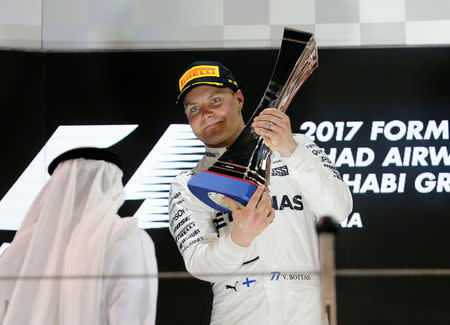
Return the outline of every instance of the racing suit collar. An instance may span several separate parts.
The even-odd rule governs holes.
[[[219,157],[226,151],[227,147],[216,148],[212,148],[205,146],[205,154],[199,165],[200,170],[207,169],[214,164]]]
[[[210,158],[211,158],[215,161],[218,158],[226,151],[227,147],[213,148],[212,148],[205,146],[205,157]]]

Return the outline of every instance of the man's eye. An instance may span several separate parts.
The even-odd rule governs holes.
[[[190,108],[190,112],[193,113],[197,112],[199,109],[199,107],[197,106],[192,107]]]
[[[213,98],[212,100],[211,98],[211,103],[215,104],[220,102],[220,98]]]

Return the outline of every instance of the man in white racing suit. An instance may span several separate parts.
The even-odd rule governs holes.
[[[169,200],[170,230],[182,255],[188,272],[200,279],[212,282],[214,298],[211,324],[320,324],[321,318],[318,243],[315,227],[316,220],[323,216],[332,216],[338,222],[344,220],[352,210],[352,199],[348,187],[323,151],[303,134],[292,135],[289,118],[283,112],[270,108],[266,109],[254,121],[253,126],[257,132],[274,151],[272,163],[270,195],[259,187],[245,208],[239,208],[231,199],[227,200],[233,214],[225,214],[209,207],[194,196],[187,187],[187,182],[201,170],[208,169],[236,138],[244,127],[241,111],[243,106],[243,96],[229,70],[217,61],[193,62],[180,79],[180,93],[176,103],[183,105],[190,124],[195,134],[205,145],[205,155],[193,170],[182,172],[173,180]]]

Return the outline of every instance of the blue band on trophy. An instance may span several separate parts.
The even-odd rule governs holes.
[[[233,199],[242,205],[245,206],[257,188],[256,184],[250,181],[241,179],[204,170],[203,170],[194,177],[188,182],[188,187],[195,196],[208,205],[215,209],[227,213],[231,212],[226,208],[213,201],[215,195],[220,194],[229,197]]]

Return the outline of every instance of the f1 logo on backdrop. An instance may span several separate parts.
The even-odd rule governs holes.
[[[167,201],[171,181],[180,171],[193,168],[204,153],[204,146],[193,134],[189,125],[178,125],[174,124],[169,127],[125,186],[125,200],[145,200],[135,214],[140,228],[159,228],[168,226]],[[94,125],[72,126],[59,126],[44,146],[0,202],[0,229],[7,230],[17,230],[31,203],[50,177],[47,172],[47,168],[50,162],[60,154],[72,148],[90,146],[106,148],[118,143],[134,131],[139,125]]]
[[[168,196],[172,179],[182,171],[192,169],[205,153],[203,144],[196,138],[188,124],[171,124],[129,180],[124,189],[126,200],[144,200],[134,214],[140,227],[146,229],[168,227]],[[17,230],[31,203],[50,177],[47,172],[48,165],[54,158],[63,152],[76,147],[90,146],[106,148],[118,143],[132,133],[139,126],[135,125],[94,125],[72,126],[59,126],[44,146],[0,202],[0,230]],[[348,227],[348,223],[341,226]],[[358,213],[356,217],[360,221]]]

